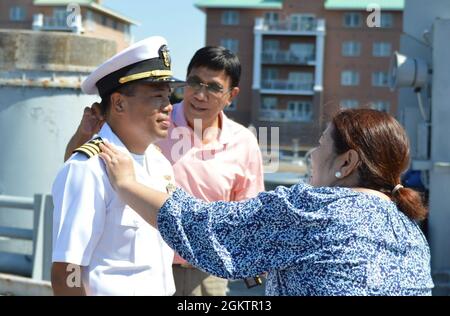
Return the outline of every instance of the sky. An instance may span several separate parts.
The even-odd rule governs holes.
[[[131,27],[135,42],[153,35],[161,35],[167,39],[172,61],[172,68],[175,77],[182,79],[186,78],[186,70],[189,62],[195,51],[204,46],[206,34],[205,31],[206,21],[206,17],[204,13],[194,6],[195,0],[102,0],[103,5],[140,23],[140,25]]]

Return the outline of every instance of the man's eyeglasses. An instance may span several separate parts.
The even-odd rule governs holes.
[[[198,92],[199,91],[204,87],[208,93],[215,95],[219,95],[223,93],[224,93],[224,91],[223,87],[219,84],[215,83],[211,83],[207,84],[202,82],[199,78],[193,77],[188,77],[186,81],[187,86]],[[228,92],[232,90],[227,91]]]

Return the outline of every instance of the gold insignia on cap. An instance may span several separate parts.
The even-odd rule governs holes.
[[[162,57],[164,64],[166,67],[170,67],[171,62],[171,58],[170,56],[168,47],[165,45],[164,45],[160,48],[159,53],[160,51],[160,56]]]
[[[132,81],[148,78],[153,77],[172,76],[172,71],[170,70],[155,70],[151,71],[134,74],[129,76],[123,77],[119,79],[119,83],[122,84]]]
[[[81,153],[85,155],[89,158],[91,158],[97,155],[101,152],[99,145],[104,142],[101,137],[97,137],[97,138],[91,140],[73,151],[73,153]]]

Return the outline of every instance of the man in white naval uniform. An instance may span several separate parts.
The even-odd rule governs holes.
[[[109,141],[131,155],[135,159],[136,176],[142,184],[164,192],[172,190],[174,181],[172,166],[152,143],[166,137],[170,124],[170,114],[172,107],[169,100],[170,87],[184,83],[172,77],[166,40],[155,36],[139,42],[108,60],[93,72],[82,84],[83,92],[90,94],[99,94],[102,99],[102,108],[106,121],[96,138],[77,149],[58,174],[54,182],[52,191],[54,203],[52,285],[55,295],[172,295],[175,291],[172,273],[173,252],[162,239],[159,233],[119,198],[109,182],[104,164],[98,155],[100,142]]]

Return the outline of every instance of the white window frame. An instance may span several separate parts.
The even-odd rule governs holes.
[[[362,19],[362,14],[357,12],[345,12],[343,16],[343,23],[344,27],[349,28],[357,28],[361,27],[363,18]]]
[[[289,112],[289,118],[296,121],[301,121],[308,122],[312,120],[312,102],[306,101],[289,101],[288,103],[287,110],[288,114]]]
[[[356,41],[346,41],[342,43],[342,56],[347,57],[357,57],[361,55],[361,43]]]
[[[14,6],[10,8],[9,15],[10,21],[18,22],[25,21],[26,17],[26,12],[24,7],[22,6]]]
[[[239,25],[240,15],[239,17],[239,12],[234,10],[227,10],[222,12],[221,21],[222,25]]]
[[[221,39],[220,44],[221,46],[226,48],[236,54],[238,53],[239,49],[239,40],[230,38],[223,38],[225,39]]]
[[[345,70],[341,72],[341,85],[344,86],[358,86],[360,82],[360,77],[359,72],[351,70]]]
[[[355,109],[359,107],[359,101],[354,99],[345,99],[340,102],[340,107],[344,109]]]
[[[389,57],[391,56],[392,48],[392,44],[388,42],[374,42],[373,45],[373,56],[376,57]]]
[[[390,103],[389,101],[385,101],[380,100],[372,102],[371,103],[371,108],[376,110],[385,112],[389,113],[391,104]]]
[[[387,87],[388,85],[389,79],[388,72],[377,71],[372,73],[372,86],[375,87]]]
[[[380,27],[383,28],[392,28],[394,25],[394,15],[391,13],[381,13],[380,18]]]

